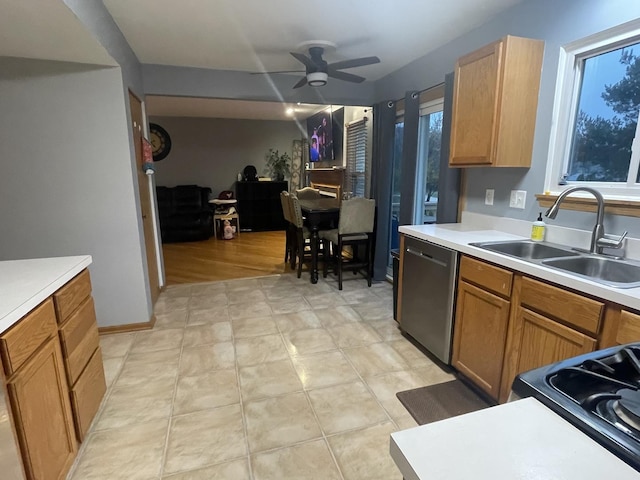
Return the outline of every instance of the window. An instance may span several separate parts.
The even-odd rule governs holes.
[[[640,145],[635,139],[640,137],[638,130],[640,109],[640,21],[634,21],[569,45],[561,53],[554,117],[557,118],[557,129],[552,135],[550,148],[551,160],[545,183],[545,190],[558,192],[560,186],[568,184],[588,184],[609,195],[640,196]]]
[[[364,197],[367,183],[366,173],[368,169],[367,166],[367,128],[366,118],[347,124],[346,170],[347,184],[347,189],[353,196],[360,197]]]
[[[438,198],[438,183],[439,179],[443,108],[443,98],[438,99],[421,105],[420,110],[418,147],[417,181],[418,180],[415,198],[416,203],[414,208],[416,224],[435,223]]]

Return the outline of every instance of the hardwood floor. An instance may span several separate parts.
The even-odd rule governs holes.
[[[285,238],[285,231],[273,231],[269,232],[244,232],[240,234],[233,240],[221,240],[213,238],[206,241],[164,244],[163,251],[166,285],[206,282],[287,273],[293,272],[284,262]]]

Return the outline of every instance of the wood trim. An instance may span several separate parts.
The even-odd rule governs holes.
[[[605,212],[610,214],[634,217],[640,217],[640,201],[633,200],[611,199],[605,198]],[[560,205],[561,209],[577,211],[593,212],[597,212],[597,203],[595,198],[583,197],[577,197],[567,196]],[[535,196],[540,207],[545,208],[550,208],[559,196],[555,194],[536,194]]]
[[[502,373],[500,384],[499,402],[504,404],[507,400],[511,390],[511,386],[516,374],[514,373],[517,367],[518,358],[520,354],[522,331],[523,327],[522,323],[517,321],[518,314],[520,309],[520,303],[523,277],[520,275],[514,275],[511,299],[511,305],[507,330]]]
[[[402,307],[401,309],[402,301],[402,281],[403,271],[404,255],[405,235],[401,233],[400,236],[399,250],[400,254],[399,263],[398,277],[397,306],[396,316],[396,320],[401,326],[401,317]]]
[[[606,306],[602,324],[602,328],[598,346],[599,349],[607,348],[618,345],[617,337],[619,333],[621,318],[621,309],[619,305],[607,304]]]
[[[153,329],[156,321],[155,315],[152,316],[148,322],[135,323],[101,327],[98,328],[99,334],[103,335],[119,333],[123,333],[141,331]]]

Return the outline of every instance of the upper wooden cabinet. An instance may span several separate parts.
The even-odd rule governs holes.
[[[456,63],[449,165],[453,167],[485,166],[506,167],[530,167],[544,45],[544,41],[509,36],[460,58]]]

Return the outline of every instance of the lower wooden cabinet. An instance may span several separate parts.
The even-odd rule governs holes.
[[[27,478],[31,480],[59,480],[64,478],[74,460],[77,450],[68,392],[60,347],[55,335],[9,379],[7,386]]]
[[[457,304],[452,361],[453,366],[486,392],[493,398],[498,399],[504,356],[506,335],[509,318],[510,302],[471,284],[460,280],[458,288],[458,299]]]

